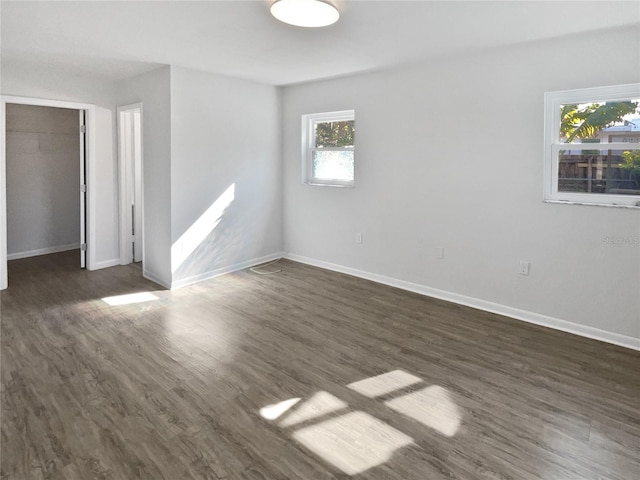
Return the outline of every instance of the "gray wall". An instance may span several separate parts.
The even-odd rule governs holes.
[[[171,188],[173,285],[177,285],[282,251],[282,165],[280,151],[280,95],[276,87],[214,75],[177,67],[171,67]]]
[[[35,106],[7,104],[6,113],[7,225],[7,250],[9,259],[30,256],[79,247],[80,239],[80,193],[79,114],[77,110]]]
[[[278,88],[171,66],[122,82],[118,86],[118,105],[143,102],[143,135],[145,274],[166,286],[180,286],[267,256],[280,253],[282,249],[282,167],[280,151],[280,96]]]
[[[640,210],[543,203],[543,92],[639,82],[640,40],[637,27],[622,29],[511,47],[484,53],[451,58],[396,70],[284,88],[283,100],[285,198],[284,202],[285,250],[309,261],[322,261],[446,292],[449,298],[468,298],[549,318],[572,323],[572,330],[592,328],[633,339],[640,339],[640,249],[637,242],[615,246],[604,241],[608,236],[637,238],[640,233]],[[301,183],[300,140],[300,115],[347,109],[356,110],[356,188],[309,187]],[[518,275],[518,261],[531,261],[531,276]],[[445,247],[445,260],[436,259],[435,248]],[[355,233],[364,233],[364,244],[355,244]]]
[[[145,276],[167,287],[171,286],[171,129],[170,67],[162,67],[151,72],[120,82],[117,86],[117,104],[121,106],[143,102],[142,117],[143,166],[144,196],[144,259],[143,266]]]

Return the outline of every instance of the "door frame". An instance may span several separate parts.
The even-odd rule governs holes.
[[[87,188],[85,211],[87,229],[86,240],[87,245],[86,258],[86,270],[94,270],[96,263],[96,227],[97,223],[96,206],[96,193],[93,187],[97,184],[96,177],[96,142],[97,138],[96,121],[96,109],[94,104],[81,103],[40,98],[4,95],[0,95],[0,145],[3,145],[0,149],[0,290],[8,288],[7,255],[7,220],[6,185],[6,103],[81,110],[85,110],[86,134],[85,156],[86,174],[85,180]]]
[[[141,249],[143,268],[145,263],[144,202],[144,175],[143,104],[140,102],[117,107],[118,162],[119,170],[119,193],[120,227],[120,265],[126,265],[134,261],[131,249],[131,242],[130,227],[132,223],[130,204],[129,177],[127,173],[139,171],[139,176],[134,176],[133,180],[140,190],[140,229],[141,237],[138,243]],[[126,151],[124,136],[125,125],[123,121],[124,115],[134,111],[139,111],[140,119],[140,152],[139,165],[135,165],[136,158],[133,165]]]

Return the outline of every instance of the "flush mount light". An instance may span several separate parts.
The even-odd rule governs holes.
[[[285,23],[302,27],[321,27],[330,25],[336,22],[339,18],[339,11],[331,4],[321,0],[276,0],[272,5],[270,10],[272,15],[277,19]]]

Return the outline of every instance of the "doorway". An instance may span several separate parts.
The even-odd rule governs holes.
[[[143,173],[142,128],[142,103],[118,107],[118,130],[120,182],[120,264],[125,264],[142,262],[144,264],[144,237]]]
[[[34,248],[27,246],[18,252],[12,251],[10,258],[17,258],[60,251],[73,247],[80,251],[78,262],[82,268],[92,269],[94,262],[94,248],[95,238],[91,234],[95,229],[95,217],[92,213],[95,203],[91,201],[91,193],[89,177],[93,170],[92,166],[95,148],[96,133],[95,128],[95,106],[90,104],[10,96],[2,96],[0,104],[0,138],[2,146],[7,146],[7,108],[26,106],[72,110],[75,117],[75,133],[65,137],[53,138],[45,134],[28,139],[29,134],[38,132],[26,132],[20,141],[26,145],[27,150],[39,151],[46,150],[55,153],[70,146],[69,137],[76,134],[75,143],[79,157],[71,190],[79,201],[77,216],[77,236],[70,242],[64,240],[61,245],[55,233],[48,232],[52,245],[38,245]],[[7,149],[3,147],[0,151],[0,289],[8,288],[8,272],[7,268],[8,252],[7,223],[8,216],[7,205]],[[46,176],[42,172],[27,168],[23,175],[39,175],[43,180]],[[59,213],[55,209],[56,205],[50,205],[52,212]],[[28,224],[33,218],[26,218],[25,223]],[[57,218],[49,223],[55,224],[59,222]],[[12,184],[13,192],[19,192]],[[30,130],[28,126],[23,130]]]

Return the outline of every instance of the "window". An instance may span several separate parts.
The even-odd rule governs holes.
[[[355,161],[355,114],[354,110],[345,111],[302,115],[302,161],[303,183],[314,185],[343,186],[354,186]]]
[[[631,206],[640,206],[640,84],[616,86],[545,93],[545,163],[544,200],[592,204]]]

